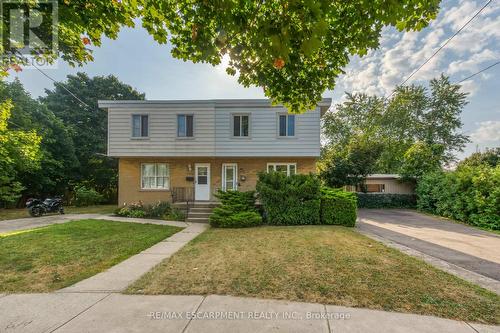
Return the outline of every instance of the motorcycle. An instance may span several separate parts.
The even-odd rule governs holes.
[[[38,217],[44,214],[48,213],[59,212],[59,214],[64,214],[63,199],[55,197],[57,198],[47,198],[43,201],[39,199],[33,198],[27,199],[26,206],[29,212],[32,217]]]

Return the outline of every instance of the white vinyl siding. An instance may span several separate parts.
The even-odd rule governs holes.
[[[141,189],[148,190],[158,190],[156,189],[168,190],[170,181],[169,172],[169,168],[168,164],[162,163],[141,163]]]
[[[131,157],[152,156],[214,156],[215,152],[215,135],[214,131],[215,113],[214,109],[206,108],[193,109],[191,108],[160,108],[148,109],[149,121],[149,140],[135,140],[130,137],[130,123],[131,115],[140,113],[142,110],[135,109],[117,108],[108,110],[108,146],[109,156],[126,156]],[[177,136],[177,114],[189,114],[194,114],[193,132],[196,135],[188,140],[180,140]]]
[[[153,107],[147,105],[141,110],[138,105],[130,108],[123,107],[108,108],[108,148],[109,156],[122,157],[180,157],[184,156],[229,157],[318,157],[320,153],[320,108],[300,114],[294,115],[294,136],[280,137],[277,124],[279,114],[286,114],[286,110],[282,107],[247,107],[243,106],[199,107],[178,105],[161,107],[157,106]],[[148,113],[148,140],[135,140],[131,136],[131,115]],[[187,140],[183,137],[178,137],[178,115],[193,115],[193,136]],[[234,137],[233,115],[248,115],[248,137]]]
[[[216,139],[216,157],[226,156],[241,157],[249,156],[272,157],[280,156],[287,157],[299,156],[306,157],[318,157],[320,154],[320,112],[319,108],[302,114],[295,115],[295,136],[288,137],[284,138],[279,136],[277,132],[277,112],[284,114],[284,109],[279,107],[257,108],[245,108],[217,108],[215,113]],[[249,132],[251,137],[247,140],[240,140],[234,139],[232,126],[230,126],[233,114],[240,114],[249,114]]]

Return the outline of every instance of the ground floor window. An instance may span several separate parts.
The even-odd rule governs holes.
[[[162,163],[142,163],[141,166],[141,189],[169,189],[169,168],[168,164]]]
[[[288,176],[296,174],[296,163],[268,163],[267,166],[267,172],[271,172],[275,171],[276,172],[280,172],[284,173]]]
[[[357,190],[358,192],[377,193],[381,193],[385,192],[385,184],[360,184],[362,185],[358,185]]]
[[[237,164],[233,163],[226,163],[222,165],[222,189],[223,191],[232,190],[237,190]]]

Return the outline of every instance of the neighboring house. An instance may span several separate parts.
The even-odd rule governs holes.
[[[356,186],[348,186],[347,190],[355,192],[380,193],[403,194],[415,194],[415,185],[410,182],[406,182],[402,181],[400,175],[396,174],[372,174],[367,176],[363,184]]]
[[[275,170],[289,174],[316,172],[316,162],[320,155],[320,117],[330,107],[331,99],[324,99],[315,109],[302,114],[288,114],[286,109],[281,106],[272,106],[269,100],[204,100],[182,101],[99,101],[99,107],[108,110],[108,156],[119,158],[119,190],[118,199],[120,204],[141,201],[148,203],[159,201],[183,201],[187,200],[206,201],[215,200],[214,194],[217,189],[229,190],[236,189],[244,191],[255,189],[258,171]]]

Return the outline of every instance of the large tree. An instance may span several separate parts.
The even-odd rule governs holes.
[[[462,124],[459,117],[466,102],[466,94],[460,91],[460,85],[450,83],[448,78],[443,75],[430,81],[429,88],[417,85],[398,87],[390,99],[362,94],[347,95],[347,100],[323,117],[323,132],[325,144],[323,156],[323,164],[328,165],[329,151],[334,151],[336,155],[349,156],[349,146],[357,141],[375,143],[384,147],[370,169],[374,172],[387,173],[402,173],[408,177],[420,177],[422,173],[450,163],[454,161],[456,152],[461,151],[469,140],[467,136],[460,132]],[[336,163],[329,163],[333,168]]]
[[[12,100],[11,116],[10,120],[12,129],[28,131],[35,131],[42,138],[40,146],[40,168],[18,173],[16,179],[24,186],[23,195],[28,196],[40,196],[63,195],[67,187],[69,180],[73,178],[78,166],[72,139],[68,130],[61,120],[57,117],[40,102],[33,99],[17,79],[10,83],[0,82],[0,99],[8,99]]]
[[[12,104],[10,99],[0,103],[0,204],[3,205],[14,202],[18,199],[23,188],[21,183],[17,179],[21,173],[30,171],[39,168],[40,157],[40,149],[39,149],[41,138],[34,130],[29,131],[17,130],[10,128],[11,124],[10,120]]]
[[[68,129],[74,144],[76,156],[79,164],[75,177],[73,178],[74,182],[85,182],[107,196],[111,201],[116,189],[117,178],[117,161],[106,157],[107,148],[107,115],[106,111],[98,108],[97,100],[143,100],[146,96],[130,86],[120,81],[114,76],[98,76],[91,78],[86,73],[78,73],[74,75],[68,75],[67,80],[62,84],[56,84],[53,90],[46,90],[46,96],[41,98],[41,102],[63,122]],[[74,98],[65,88],[78,93],[83,104]]]
[[[206,62],[216,66],[226,54],[231,56],[227,73],[238,76],[238,82],[245,86],[252,85],[262,87],[266,95],[278,103],[283,103],[293,111],[303,111],[314,106],[326,89],[333,89],[337,78],[349,61],[349,57],[356,55],[364,56],[368,50],[378,48],[382,27],[394,26],[401,31],[420,30],[437,16],[440,0],[401,0],[397,1],[375,0],[276,0],[272,1],[214,0],[122,0],[102,1],[66,0],[58,2],[59,49],[57,53],[46,57],[54,59],[60,56],[71,64],[80,64],[93,60],[90,44],[100,46],[103,35],[114,40],[122,26],[133,27],[139,17],[142,24],[158,43],[165,44],[170,41],[172,48],[171,52],[174,57],[195,62]],[[3,21],[0,29],[8,29],[9,22]],[[35,6],[39,1],[29,1],[29,6]],[[6,52],[0,44],[0,53]]]

